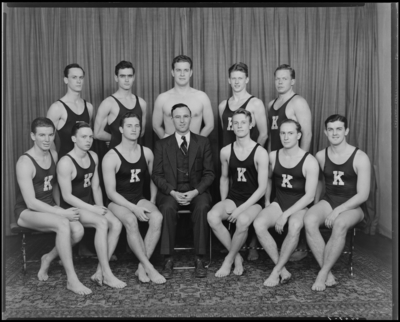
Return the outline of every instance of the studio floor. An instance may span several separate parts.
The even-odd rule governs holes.
[[[329,317],[360,318],[386,320],[392,320],[392,241],[381,235],[366,235],[358,231],[355,239],[354,276],[350,276],[348,269],[348,255],[343,254],[335,265],[332,270],[339,284],[334,288],[330,288],[323,292],[313,292],[311,288],[318,271],[318,265],[310,252],[302,261],[290,262],[285,266],[293,275],[290,283],[272,288],[264,287],[263,283],[273,268],[273,263],[262,250],[258,261],[244,261],[245,272],[243,276],[237,276],[231,273],[228,277],[217,279],[214,275],[221,265],[225,254],[221,253],[222,247],[217,240],[213,241],[212,261],[207,278],[199,279],[194,277],[193,270],[176,270],[172,279],[161,285],[149,283],[140,283],[134,273],[137,267],[138,261],[134,255],[124,252],[117,253],[118,260],[110,264],[115,275],[128,284],[126,288],[120,290],[97,286],[89,280],[96,267],[98,261],[94,258],[73,258],[77,275],[86,286],[90,287],[93,293],[87,296],[79,296],[66,289],[66,276],[63,268],[55,261],[50,268],[48,281],[42,282],[37,279],[40,257],[54,246],[54,235],[49,234],[29,236],[27,242],[28,267],[26,277],[22,273],[22,257],[20,249],[20,240],[18,236],[5,237],[4,251],[5,266],[3,314],[3,319],[26,318],[171,318],[228,318],[241,317],[254,318],[291,317],[300,318]],[[189,251],[181,251],[176,257],[176,265],[191,264],[192,256]],[[157,248],[150,262],[161,272],[163,262]],[[248,254],[244,251],[240,253],[246,258]]]

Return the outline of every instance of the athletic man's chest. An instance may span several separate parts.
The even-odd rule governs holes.
[[[191,114],[192,118],[202,116],[203,104],[194,98],[190,98],[192,99],[186,98],[172,97],[164,104],[163,109],[164,116],[171,117],[171,112],[172,106],[176,105],[174,104],[182,103],[188,106],[191,112]]]
[[[120,103],[119,105],[113,98],[114,102],[112,104],[111,114],[118,114],[120,109],[120,105],[121,104],[126,108],[130,110],[132,110],[136,107],[137,103],[137,100],[135,96],[128,98],[116,98],[118,99]]]
[[[68,101],[64,103],[69,107],[69,109],[78,116],[81,115],[84,113],[85,107],[83,100],[80,102],[74,102]],[[63,117],[66,118],[68,114],[66,109],[63,105]]]

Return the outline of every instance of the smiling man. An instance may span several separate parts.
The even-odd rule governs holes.
[[[214,118],[210,100],[205,92],[190,87],[190,79],[193,73],[192,66],[192,61],[190,57],[183,55],[179,55],[173,59],[171,73],[174,80],[174,88],[160,94],[155,101],[152,121],[153,129],[160,139],[171,135],[176,131],[172,119],[172,106],[179,103],[187,104],[191,111],[190,131],[196,134],[199,134],[206,137],[210,134],[214,127]],[[204,128],[201,127],[204,121]]]
[[[369,197],[370,185],[371,165],[367,154],[355,147],[347,143],[346,137],[349,132],[347,120],[344,116],[333,114],[325,120],[325,133],[331,146],[318,152],[316,156],[322,172],[325,185],[325,193],[322,199],[318,202],[316,195],[316,204],[307,211],[304,220],[305,224],[307,241],[321,269],[312,287],[313,291],[324,291],[326,287],[335,286],[337,282],[330,270],[336,262],[344,248],[346,235],[348,230],[363,220],[365,213],[365,203]],[[319,229],[323,225],[333,230],[331,236],[326,245]]]
[[[166,279],[173,278],[173,256],[178,215],[177,212],[181,207],[190,209],[194,235],[195,265],[195,277],[207,277],[207,271],[202,262],[203,257],[206,252],[209,231],[207,223],[207,214],[211,207],[212,198],[208,190],[214,179],[214,172],[211,148],[208,138],[195,134],[189,130],[191,122],[191,109],[185,104],[180,103],[172,106],[171,111],[172,122],[175,130],[175,134],[156,142],[154,153],[154,166],[152,178],[158,189],[156,203],[163,216],[163,223],[161,239],[161,254],[165,255],[165,261],[162,273]]]
[[[300,232],[303,226],[303,219],[308,206],[314,199],[315,194],[318,182],[318,165],[316,159],[310,154],[299,147],[299,141],[301,137],[301,127],[299,123],[293,120],[287,119],[280,125],[280,137],[283,148],[270,153],[270,175],[273,179],[273,183],[276,189],[276,197],[271,204],[270,199],[271,186],[267,188],[265,209],[260,212],[254,222],[254,226],[259,240],[262,246],[275,264],[275,266],[269,277],[265,280],[264,285],[270,287],[286,283],[291,279],[291,274],[286,270],[285,265],[298,243]],[[279,254],[276,242],[267,229],[274,227],[278,234],[282,234],[284,227],[288,222],[288,232],[285,238]]]

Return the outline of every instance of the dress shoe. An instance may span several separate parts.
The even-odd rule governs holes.
[[[206,277],[207,275],[207,270],[204,266],[201,259],[197,258],[196,257],[195,264],[195,277],[200,278]]]
[[[164,265],[164,267],[161,273],[166,279],[171,279],[173,276],[173,270],[174,264],[172,260],[171,259],[167,259]]]

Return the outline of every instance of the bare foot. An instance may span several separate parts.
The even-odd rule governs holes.
[[[137,271],[136,270],[135,274],[138,278],[140,282],[145,283],[146,283],[150,282],[150,278],[147,276],[146,272],[143,267],[141,263],[139,263]]]
[[[274,270],[273,270],[268,278],[265,280],[263,285],[269,287],[273,287],[278,285],[279,283],[279,273]]]
[[[50,266],[51,261],[48,260],[48,254],[46,254],[41,257],[41,266],[38,273],[38,279],[41,281],[47,281],[48,277],[48,270]]]
[[[326,288],[325,282],[326,280],[326,275],[322,273],[320,271],[313,285],[312,286],[312,290],[315,291],[324,291]]]
[[[243,265],[243,261],[244,261],[241,255],[237,254],[237,256],[235,258],[235,267],[233,271],[234,274],[239,276],[243,274],[244,270]]]
[[[306,257],[308,253],[307,251],[296,251],[290,256],[289,261],[299,261]]]
[[[127,286],[128,285],[124,282],[120,280],[113,275],[112,274],[109,276],[104,275],[103,278],[103,283],[108,286],[112,288],[122,289],[123,288]]]
[[[288,272],[285,267],[283,267],[279,275],[280,275],[281,279],[280,283],[283,284],[289,283],[288,282],[291,278],[291,273]]]
[[[110,258],[109,262],[110,261],[117,261],[118,259],[116,255],[114,253]]]
[[[146,270],[147,275],[153,283],[160,284],[162,284],[166,282],[166,281],[165,277],[160,274],[152,265],[150,268]]]
[[[100,271],[95,271],[97,272],[93,275],[92,275],[90,279],[95,283],[100,286],[102,286],[103,279],[102,272]]]
[[[92,293],[92,291],[88,288],[83,285],[79,280],[76,280],[72,282],[68,281],[67,284],[67,289],[71,290],[73,292],[80,295],[87,295]]]
[[[248,255],[247,260],[252,261],[258,260],[259,256],[257,249],[249,249],[249,251]]]
[[[226,257],[221,267],[215,274],[216,277],[224,277],[229,275],[230,273],[231,267],[233,263],[226,260]]]
[[[329,272],[326,280],[325,283],[326,286],[329,287],[335,286],[337,283],[332,273],[330,272]]]

